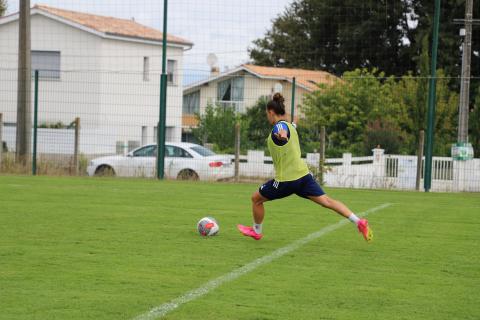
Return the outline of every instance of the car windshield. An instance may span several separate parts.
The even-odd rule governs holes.
[[[194,146],[190,148],[195,151],[197,153],[204,157],[216,155],[214,152],[202,146],[198,145],[199,146]]]

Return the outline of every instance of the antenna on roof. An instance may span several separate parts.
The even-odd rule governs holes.
[[[209,53],[207,57],[207,63],[210,67],[210,71],[212,75],[216,75],[219,74],[219,69],[217,65],[218,64],[218,60],[217,56],[213,53]]]

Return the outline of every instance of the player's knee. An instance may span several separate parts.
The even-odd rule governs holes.
[[[253,204],[259,204],[263,203],[263,199],[260,195],[258,191],[257,191],[253,193],[251,197],[251,200]]]

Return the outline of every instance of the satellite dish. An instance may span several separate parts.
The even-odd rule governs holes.
[[[218,62],[218,60],[217,56],[213,53],[209,53],[207,57],[207,64],[212,68],[216,66]]]
[[[281,93],[283,89],[283,88],[282,84],[277,82],[276,84],[275,82],[274,89],[274,93]]]

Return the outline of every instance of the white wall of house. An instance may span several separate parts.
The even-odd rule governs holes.
[[[115,150],[116,141],[142,141],[142,126],[147,133],[147,142],[154,141],[154,129],[158,121],[162,46],[157,43],[136,42],[113,39],[106,39],[41,15],[33,14],[31,21],[31,50],[60,51],[61,69],[60,79],[41,79],[39,86],[39,123],[55,123],[60,121],[68,125],[76,117],[80,117],[83,130],[97,137],[98,153],[106,153],[106,150]],[[18,20],[0,26],[0,112],[4,114],[4,122],[16,122],[18,27]],[[183,47],[170,45],[167,49],[167,59],[176,60],[177,69],[175,83],[168,86],[167,113],[167,139],[173,141],[181,141],[182,81]],[[149,58],[149,74],[148,81],[144,80],[144,56]]]

